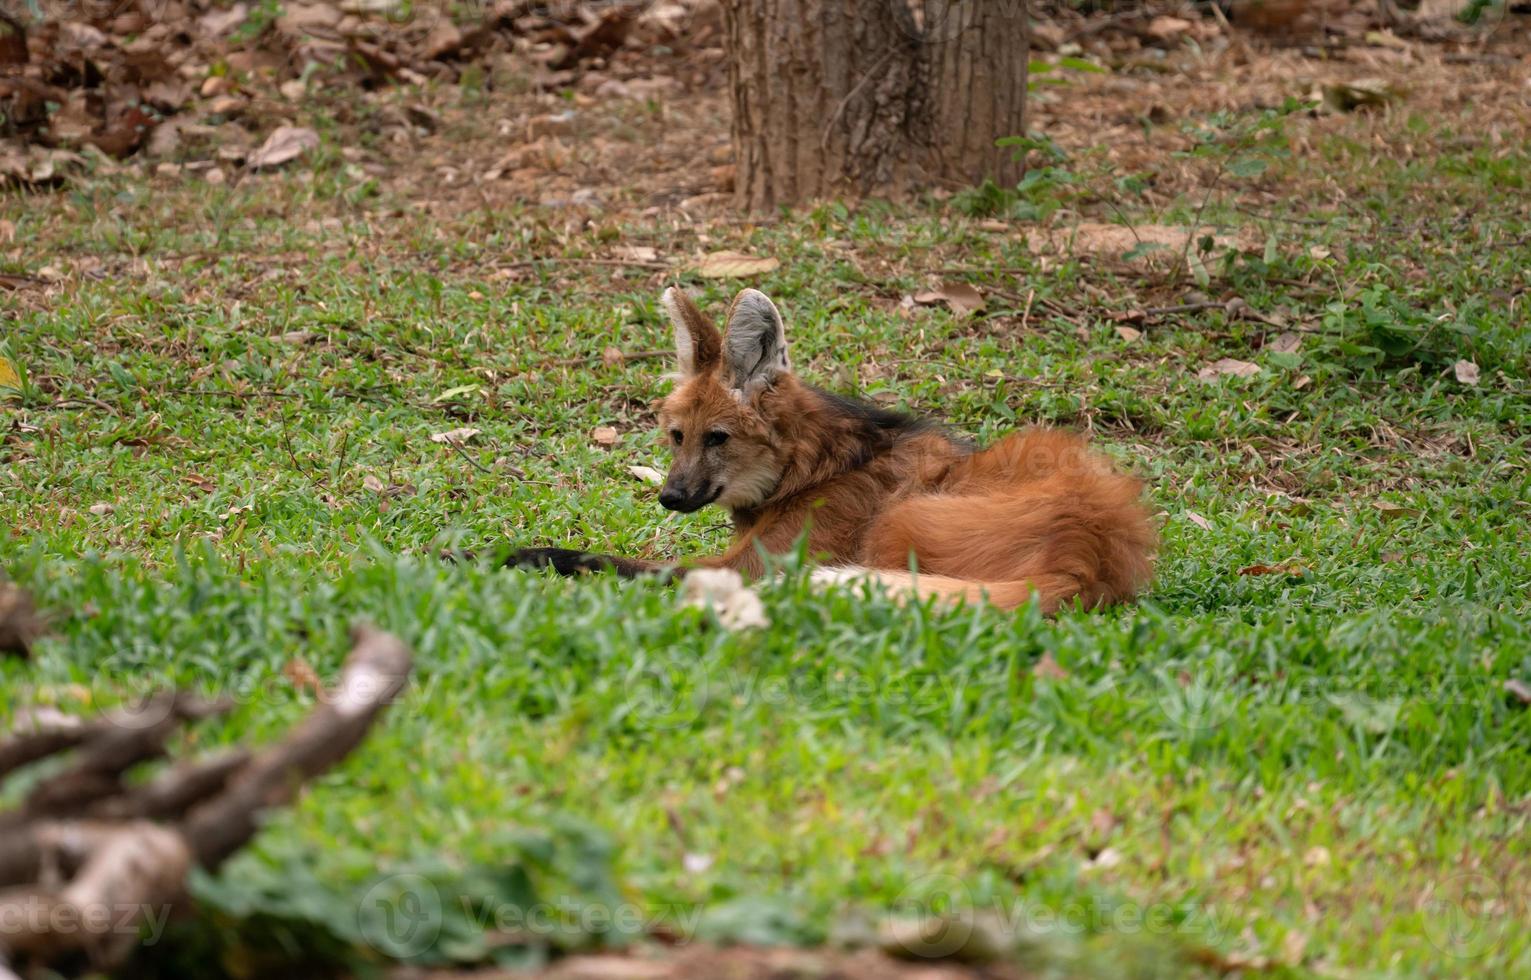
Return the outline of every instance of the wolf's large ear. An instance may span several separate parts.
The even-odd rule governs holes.
[[[685,379],[717,367],[721,356],[722,339],[716,327],[708,321],[690,298],[679,287],[671,286],[664,291],[661,301],[672,322],[675,334],[679,373]]]
[[[773,301],[756,289],[745,289],[736,296],[730,309],[724,343],[724,356],[729,385],[748,398],[774,383],[778,377],[790,371],[783,320]]]

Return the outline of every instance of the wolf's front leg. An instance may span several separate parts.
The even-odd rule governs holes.
[[[664,578],[674,577],[680,570],[674,566],[662,563],[560,548],[528,548],[515,550],[506,558],[504,565],[508,567],[537,568],[551,568],[560,575],[572,577],[595,572],[613,572],[623,577],[631,578],[647,575],[654,575]]]

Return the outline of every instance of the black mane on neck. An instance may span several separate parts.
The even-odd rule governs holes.
[[[875,440],[892,442],[902,435],[929,430],[937,427],[935,422],[921,416],[884,409],[871,403],[811,387],[812,391],[832,414],[862,430]]]

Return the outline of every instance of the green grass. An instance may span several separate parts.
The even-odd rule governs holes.
[[[312,702],[282,674],[295,657],[333,678],[357,619],[393,629],[418,651],[417,683],[368,744],[200,893],[206,909],[183,938],[233,972],[293,954],[351,959],[378,931],[356,918],[379,874],[421,873],[448,908],[440,942],[381,951],[466,961],[621,941],[633,931],[581,920],[578,908],[628,902],[648,923],[711,937],[814,942],[841,935],[862,917],[957,905],[993,911],[1026,934],[1025,962],[1067,975],[1172,975],[1266,958],[1286,975],[1531,976],[1527,881],[1531,870],[1531,715],[1502,685],[1531,675],[1526,273],[1531,225],[1516,186],[1531,146],[1492,156],[1470,144],[1409,164],[1377,162],[1338,141],[1321,148],[1354,197],[1343,213],[1302,212],[1312,226],[1247,218],[1220,196],[1203,217],[1260,226],[1275,248],[1213,269],[1209,291],[1308,331],[1293,355],[1258,350],[1279,328],[1215,311],[1153,321],[1127,342],[1109,313],[1178,302],[1194,283],[1037,258],[1018,240],[943,208],[838,207],[709,231],[599,216],[581,231],[515,207],[433,216],[393,197],[354,194],[338,160],[229,187],[100,177],[54,197],[9,197],[0,207],[28,247],[10,266],[80,270],[48,302],[10,296],[2,351],[25,371],[24,390],[0,401],[0,556],[55,618],[33,662],[0,664],[6,712],[38,699],[86,709],[169,683],[236,695],[238,709],[187,741],[190,748],[275,736]],[[666,362],[602,363],[601,351],[667,348],[654,271],[586,263],[616,243],[653,245],[668,257],[733,246],[783,261],[760,283],[784,309],[799,371],[816,383],[941,416],[981,440],[1033,421],[1081,427],[1148,481],[1164,527],[1157,585],[1133,608],[1058,617],[899,605],[849,592],[813,593],[795,573],[761,585],[772,629],[731,635],[654,583],[571,581],[434,560],[441,547],[547,543],[662,557],[720,548],[721,516],[670,517],[626,467],[666,464],[650,425]],[[944,268],[990,292],[987,318],[899,314],[895,301]],[[498,950],[456,896],[482,911],[574,900],[531,945]],[[1200,382],[1196,368],[1224,356],[1258,362],[1260,376]],[[482,431],[461,453],[428,437],[466,424]],[[691,283],[713,310],[740,284]],[[1456,359],[1480,365],[1477,387],[1454,380]],[[1185,221],[1197,199],[1140,218]],[[1300,566],[1300,574],[1240,575],[1259,564]],[[609,451],[590,437],[603,424],[621,432]],[[1033,671],[1049,655],[1068,676]]]

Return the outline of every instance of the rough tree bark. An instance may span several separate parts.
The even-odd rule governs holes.
[[[733,140],[737,166],[736,195],[741,206],[752,211],[835,196],[901,196],[928,188],[968,186],[989,177],[1004,184],[1018,181],[1022,168],[1009,149],[994,146],[996,138],[1025,134],[1028,34],[1025,0],[723,0],[733,107]]]

